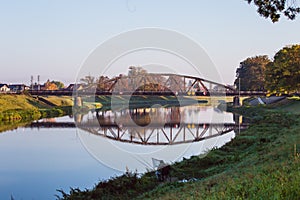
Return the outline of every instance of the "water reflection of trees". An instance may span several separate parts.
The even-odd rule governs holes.
[[[186,118],[191,109],[182,107],[171,107],[167,108],[139,108],[116,111],[100,111],[93,115],[88,120],[84,120],[77,124],[78,127],[93,134],[124,142],[151,145],[156,145],[177,144],[200,141],[206,139],[222,135],[230,132],[234,130],[238,127],[236,123],[205,123],[201,122],[195,123],[188,123]]]

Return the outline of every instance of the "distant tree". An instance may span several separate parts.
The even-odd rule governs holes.
[[[87,87],[88,87],[96,83],[95,77],[91,76],[92,75],[89,75],[85,76],[86,77],[80,79],[80,80],[86,88]]]
[[[271,18],[272,22],[276,22],[280,19],[281,15],[282,14],[288,18],[289,19],[294,20],[296,16],[300,13],[300,9],[298,5],[296,4],[297,0],[246,0],[249,4],[254,3],[255,6],[257,6],[257,12],[262,16],[266,18]]]
[[[284,92],[290,93],[295,92],[300,92],[300,45],[294,45],[285,47],[277,52],[274,57],[274,61],[269,63],[266,67],[265,75],[266,79],[266,85],[265,83],[266,88],[271,92],[281,93]]]
[[[64,88],[64,83],[63,83],[59,81],[54,81],[54,80],[50,82],[56,85],[58,89],[60,89]]]
[[[46,90],[58,90],[58,89],[57,85],[51,82],[50,82],[49,78],[46,83],[45,81],[44,88]]]
[[[130,66],[129,68],[128,75],[129,76],[141,76],[148,73],[147,70],[146,70],[141,67]]]
[[[265,79],[264,72],[265,74],[265,69],[266,65],[270,62],[269,58],[265,55],[263,56],[259,56],[248,58],[240,63],[240,65],[238,69],[237,67],[236,74],[236,79],[234,83],[237,88],[239,87],[239,82],[240,84],[240,89],[245,91],[249,90],[260,91],[264,91]]]
[[[129,69],[128,73],[128,77],[130,81],[128,84],[132,91],[137,90],[135,89],[140,88],[140,86],[145,84],[144,82],[144,78],[147,73],[148,73],[147,70],[146,70],[141,67],[130,66]]]

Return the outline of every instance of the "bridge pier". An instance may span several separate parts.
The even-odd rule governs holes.
[[[74,96],[74,106],[77,107],[81,107],[82,105],[82,101],[81,97],[76,96],[75,98]]]
[[[234,96],[233,101],[233,105],[236,106],[240,106],[241,104],[240,105],[240,100],[239,96]]]
[[[83,116],[82,114],[75,114],[74,116],[74,120],[76,124],[80,124],[82,122]]]

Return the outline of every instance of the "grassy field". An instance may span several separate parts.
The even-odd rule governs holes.
[[[70,193],[61,192],[61,199],[174,199],[299,199],[300,195],[300,122],[298,109],[300,105],[300,101],[290,100],[276,109],[262,106],[253,108],[242,107],[233,110],[248,117],[252,124],[249,129],[240,133],[236,138],[219,149],[215,149],[209,152],[205,157],[197,156],[172,165],[172,169],[171,174],[173,178],[173,182],[158,182],[155,177],[154,173],[148,173],[139,178],[135,173],[127,173],[120,177],[116,177],[110,180],[100,182],[91,190],[80,191],[79,189],[71,189]],[[179,180],[188,180],[184,182]]]
[[[42,108],[51,108],[51,106],[50,106],[45,103],[40,101],[36,98],[26,95],[9,95],[4,94],[0,95],[0,112],[2,112],[8,110],[21,110],[19,109],[26,110]],[[56,105],[57,106],[72,106],[73,102],[72,97],[56,96],[49,96],[45,97],[40,97]]]
[[[48,101],[57,106],[73,106],[73,101],[72,96],[49,96],[45,97],[41,97]]]
[[[26,110],[35,109],[41,107],[47,108],[47,105],[43,104],[42,104],[35,99],[31,97],[24,95],[7,95],[4,94],[0,95],[0,112],[2,112],[8,110],[15,110],[19,109]]]
[[[279,110],[286,111],[294,113],[299,113],[300,115],[300,99],[299,97],[297,98],[291,98],[288,100],[287,101],[285,104],[281,105],[280,104]]]

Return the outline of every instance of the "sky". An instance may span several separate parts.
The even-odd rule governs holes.
[[[148,1],[144,0],[89,0],[85,1],[73,0],[32,0],[22,1],[0,1],[0,65],[1,69],[0,82],[5,83],[21,83],[30,84],[30,77],[40,75],[42,83],[48,79],[63,81],[66,85],[75,81],[81,66],[95,48],[116,35],[135,29],[147,27],[152,27],[176,31],[192,39],[202,47],[211,59],[226,84],[233,84],[236,69],[241,61],[249,57],[259,55],[268,55],[271,59],[277,51],[287,45],[300,43],[300,17],[293,21],[283,18],[277,23],[273,23],[268,19],[263,18],[258,15],[255,7],[242,0],[211,1],[207,0],[198,1],[194,0],[186,1],[167,0],[163,1],[155,0]]]

